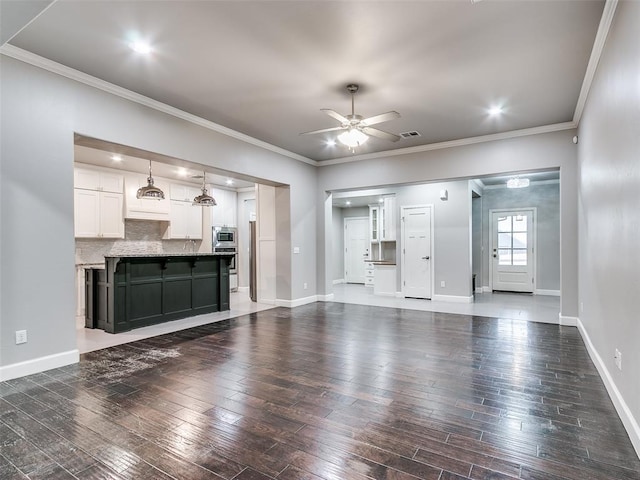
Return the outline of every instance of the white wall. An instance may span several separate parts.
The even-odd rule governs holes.
[[[288,244],[304,245],[304,249],[290,265],[290,292],[282,297],[301,298],[316,290],[316,168],[302,162],[216,132],[212,130],[2,55],[0,61],[2,136],[0,175],[0,257],[1,261],[0,284],[0,375],[6,377],[32,367],[41,370],[40,358],[49,367],[77,360],[74,314],[73,151],[74,132],[88,136],[138,148],[253,177],[272,184],[290,185],[290,232],[279,232]],[[14,345],[14,331],[28,329],[29,343]],[[307,292],[303,288],[303,281],[308,283]],[[16,366],[21,361],[29,365]]]
[[[580,281],[579,300],[583,305],[579,315],[582,328],[593,358],[607,386],[638,453],[640,454],[640,316],[640,43],[640,2],[622,1],[618,5],[602,56],[587,101],[579,129],[579,275]],[[614,352],[617,347],[623,354],[621,371],[614,365]]]

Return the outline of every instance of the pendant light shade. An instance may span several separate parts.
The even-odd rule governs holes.
[[[152,199],[161,200],[165,198],[164,192],[159,188],[155,186],[152,175],[151,164],[151,159],[149,162],[149,176],[147,180],[148,182],[147,186],[142,187],[138,189],[136,194],[136,198],[141,199]]]
[[[202,190],[202,194],[195,197],[193,201],[192,205],[197,206],[214,206],[218,204],[212,196],[208,195],[207,190],[205,184],[206,176],[206,172],[203,172],[203,183],[201,188]]]

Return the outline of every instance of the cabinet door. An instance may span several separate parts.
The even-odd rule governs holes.
[[[189,239],[202,239],[203,233],[203,208],[211,208],[191,205],[190,203],[182,202],[187,204],[189,208],[186,212],[187,223],[186,232]]]
[[[383,226],[384,232],[381,239],[388,241],[396,241],[396,197],[384,197],[384,215],[381,219]]]
[[[100,190],[100,174],[98,171],[89,169],[75,168],[74,171],[74,187],[76,188],[88,190]]]
[[[169,234],[166,238],[173,239],[187,239],[187,216],[189,212],[188,208],[195,208],[186,202],[174,200],[171,200],[171,204]]]
[[[237,192],[233,191],[227,191],[227,197],[226,201],[227,205],[227,218],[228,226],[237,227]]]
[[[369,214],[370,222],[370,238],[372,243],[377,243],[379,240],[379,209],[376,205],[375,207],[370,207],[370,216]]]
[[[100,236],[108,238],[124,238],[123,203],[123,196],[121,193],[101,192],[100,195]]]
[[[201,189],[197,187],[182,184],[178,184],[172,183],[170,186],[169,195],[171,200],[177,200],[185,202],[193,202],[195,197],[201,194]]]
[[[141,174],[130,174],[125,176],[125,218],[156,220],[169,220],[169,212],[171,207],[169,198],[170,194],[170,185],[166,182],[158,178],[154,177],[154,184],[165,193],[165,200],[149,199],[138,199],[136,195],[139,188],[147,185],[147,175]]]
[[[100,190],[106,192],[119,193],[123,193],[123,176],[119,174],[104,172],[100,172]]]
[[[210,208],[211,212],[211,226],[224,226],[226,221],[226,190],[216,188],[211,190],[211,195],[215,198],[217,206]]]
[[[92,190],[74,189],[74,223],[75,237],[86,238],[98,237],[100,232],[99,220],[100,216],[100,207],[99,192]]]

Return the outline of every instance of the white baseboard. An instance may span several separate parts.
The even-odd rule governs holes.
[[[536,289],[534,292],[535,295],[541,295],[556,296],[560,297],[560,290],[554,290],[540,289]]]
[[[308,304],[313,303],[317,301],[317,295],[306,297],[293,300],[276,299],[275,304],[277,306],[291,308]]]
[[[473,303],[473,296],[462,296],[444,295],[440,295],[434,294],[432,297],[432,301],[438,301],[450,303]]]
[[[265,299],[257,297],[257,303],[260,303],[268,305],[276,305],[276,300],[274,299]]]
[[[42,372],[48,370],[61,367],[79,362],[79,350],[75,349],[69,351],[37,358],[17,363],[7,365],[0,367],[0,381],[4,381],[29,375]]]
[[[396,292],[395,295],[396,298],[404,298],[404,295],[402,291],[398,292]]]
[[[606,365],[595,348],[587,332],[579,318],[576,318],[578,330],[583,339],[588,352],[602,379],[606,389],[627,432],[637,454],[640,458],[640,426],[619,391]]]
[[[578,321],[579,321],[577,317],[567,316],[565,316],[560,313],[559,314],[559,324],[562,326],[570,326],[574,327],[578,325]]]
[[[484,292],[484,291],[483,287],[476,287],[475,292],[476,293],[480,294]]]
[[[316,297],[317,301],[332,302],[334,299],[334,295],[332,292],[331,294],[323,295],[316,295]]]
[[[249,287],[237,287],[237,291],[240,293],[248,293],[249,291]]]
[[[338,284],[342,284],[346,283],[344,278],[340,279],[334,279],[333,282],[334,285]]]
[[[482,288],[482,292],[480,293],[492,293],[492,291],[491,287],[487,286],[484,286],[480,288]]]

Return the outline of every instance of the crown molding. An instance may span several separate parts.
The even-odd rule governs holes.
[[[618,0],[606,0],[601,19],[583,81],[573,118],[573,122],[577,125],[579,124],[589,93],[606,41],[610,29],[618,2]]]
[[[385,151],[340,158],[318,162],[321,167],[345,163],[381,158],[385,158],[456,147],[507,139],[553,132],[576,128],[577,125],[572,121],[568,122],[535,127],[530,128],[480,136],[418,146],[401,149]]]
[[[95,77],[6,43],[0,49],[0,54],[4,55],[95,88],[181,119],[199,126],[273,152],[313,166],[318,166],[318,162],[308,158],[260,140],[189,113]]]

